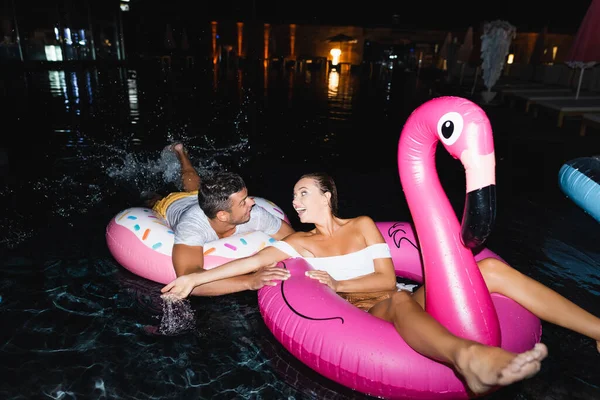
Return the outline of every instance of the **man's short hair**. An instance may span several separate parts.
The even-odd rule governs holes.
[[[241,176],[235,173],[227,172],[218,172],[206,178],[203,178],[198,193],[198,202],[200,207],[208,218],[215,218],[219,211],[225,211],[230,212],[232,207],[230,196],[246,188],[245,182]]]

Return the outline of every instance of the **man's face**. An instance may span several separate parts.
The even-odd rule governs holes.
[[[248,192],[246,188],[245,188],[240,191],[235,193],[230,196],[231,204],[231,210],[229,214],[230,220],[229,222],[235,225],[239,225],[248,222],[250,219],[250,213],[252,208],[255,204],[254,200],[248,196]]]

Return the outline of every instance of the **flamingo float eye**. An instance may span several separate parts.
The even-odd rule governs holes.
[[[456,112],[450,112],[443,115],[439,120],[437,126],[437,131],[441,141],[446,145],[451,145],[455,143],[461,135],[463,129],[464,123],[462,115]]]

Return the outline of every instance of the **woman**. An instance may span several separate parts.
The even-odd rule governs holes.
[[[187,297],[196,286],[215,280],[246,273],[295,256],[303,256],[317,270],[306,272],[312,278],[318,280],[373,315],[391,322],[408,345],[421,354],[451,365],[461,375],[474,393],[484,393],[494,386],[505,385],[530,377],[538,372],[547,353],[546,345],[538,344],[531,350],[517,355],[499,348],[487,346],[455,336],[424,311],[424,287],[419,288],[414,294],[396,290],[395,272],[388,247],[373,220],[365,216],[347,219],[337,218],[337,189],[331,177],[320,173],[303,175],[295,185],[293,205],[303,223],[315,224],[313,231],[295,233],[250,257],[235,260],[210,270],[180,277],[164,287],[161,291],[182,298]],[[576,331],[598,341],[600,337],[600,320],[550,289],[495,259],[485,259],[478,263],[489,290],[511,298],[542,319]],[[353,270],[348,272],[348,265],[353,265]]]

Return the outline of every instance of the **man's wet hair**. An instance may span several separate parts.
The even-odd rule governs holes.
[[[198,202],[200,207],[208,218],[215,218],[219,211],[225,211],[230,212],[232,206],[230,196],[246,188],[246,184],[241,176],[235,173],[229,172],[219,172],[202,179],[200,190],[198,192]]]

